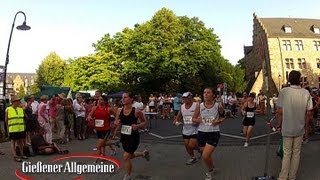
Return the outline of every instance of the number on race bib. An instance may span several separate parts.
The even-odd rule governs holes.
[[[104,120],[98,119],[96,119],[95,122],[95,127],[104,127]]]
[[[212,121],[213,122],[215,118],[212,116],[208,116],[206,117],[202,117],[202,122],[207,125],[212,125]]]
[[[255,117],[254,116],[254,112],[247,112],[246,114],[248,115],[245,115],[249,118]]]
[[[192,116],[184,116],[183,119],[184,124],[192,124]]]
[[[132,127],[131,126],[123,125],[121,127],[121,134],[130,135],[131,135],[132,131]]]

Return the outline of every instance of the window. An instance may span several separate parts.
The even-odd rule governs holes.
[[[320,58],[316,58],[317,68],[320,69]]]
[[[301,85],[304,86],[308,85],[308,82],[307,77],[301,77]]]
[[[291,51],[292,49],[291,45],[291,41],[289,40],[284,40],[282,41],[283,43],[283,48],[287,51]]]
[[[303,45],[302,40],[295,40],[295,46],[296,46],[298,51],[303,51],[304,49],[303,50]]]
[[[290,72],[286,71],[286,79],[288,82],[289,73]]]
[[[320,28],[315,25],[314,26],[313,24],[312,29],[315,34],[320,34]]]
[[[306,63],[305,58],[298,58],[298,65],[300,69],[306,69]]]
[[[294,67],[293,58],[285,58],[285,62],[287,70],[288,69],[294,69]]]
[[[291,26],[285,25],[283,27],[284,32],[287,33],[292,33],[292,29]]]
[[[314,45],[316,49],[316,51],[319,51],[320,49],[320,41],[314,41]]]
[[[320,88],[320,77],[318,77],[319,86]]]

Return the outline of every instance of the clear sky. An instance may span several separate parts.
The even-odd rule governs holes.
[[[96,42],[107,33],[114,34],[126,27],[132,28],[134,24],[141,23],[150,20],[154,13],[164,7],[171,9],[176,15],[181,16],[186,15],[190,17],[198,17],[209,27],[214,28],[214,32],[221,38],[222,55],[233,64],[243,57],[243,45],[251,45],[252,39],[253,15],[254,11],[260,17],[287,17],[310,18],[320,19],[320,1],[316,0],[218,0],[99,0],[0,0],[0,64],[3,65],[5,60],[9,36],[15,13],[19,11],[24,11],[27,17],[27,24],[31,26],[31,30],[25,32],[14,29],[10,50],[10,62],[8,66],[8,72],[35,72],[41,62],[50,52],[54,51],[64,59],[88,55],[93,52],[92,43]],[[19,14],[16,20],[16,25],[21,25],[24,19],[23,15]]]

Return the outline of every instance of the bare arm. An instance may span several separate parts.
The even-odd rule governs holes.
[[[192,118],[192,122],[195,124],[197,124],[201,123],[200,114],[200,105],[198,102],[194,113],[194,114]]]
[[[177,122],[181,122],[182,117],[181,108],[181,106],[179,110],[179,111],[175,119],[174,118],[173,124],[175,124]]]
[[[282,126],[282,121],[283,113],[283,109],[279,107],[277,107],[277,112],[278,126],[277,127],[278,131],[280,131]]]
[[[143,128],[145,128],[147,121],[142,111],[140,110],[136,110],[136,111],[135,113],[137,118],[140,119],[140,124],[132,124],[132,129],[135,130]]]

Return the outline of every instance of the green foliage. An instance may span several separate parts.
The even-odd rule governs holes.
[[[19,98],[23,98],[26,94],[25,90],[23,85],[20,85],[19,90],[18,89],[17,95]]]
[[[34,84],[30,86],[29,85],[30,90],[29,88],[30,94],[34,94],[40,91],[40,90],[37,85],[38,84]]]
[[[244,73],[241,68],[232,66],[228,61],[221,56],[221,47],[219,44],[220,40],[212,28],[206,28],[204,22],[195,17],[191,18],[184,16],[176,16],[173,11],[162,7],[149,21],[141,24],[135,24],[134,28],[125,28],[111,37],[109,33],[105,35],[92,46],[95,48],[95,53],[87,56],[74,59],[70,59],[65,62],[54,53],[50,54],[39,67],[37,71],[38,75],[38,86],[45,84],[60,86],[60,85],[69,86],[75,91],[81,90],[100,89],[108,93],[117,91],[121,89],[126,89],[143,94],[153,92],[174,92],[191,91],[195,93],[201,93],[204,87],[209,86],[215,87],[219,83],[227,82],[228,86],[228,90],[238,91],[243,89],[244,81],[243,82]]]
[[[66,66],[66,62],[60,58],[61,57],[54,52],[51,52],[42,62],[39,66],[39,67],[36,71],[37,75],[37,79],[36,83],[39,88],[43,85],[46,85],[59,86],[63,85],[64,79],[64,71]]]
[[[71,84],[69,84],[71,88],[75,91],[81,90],[100,89],[106,92],[113,92],[119,90],[120,82],[120,76],[114,68],[114,65],[110,65],[115,61],[115,57],[111,54],[107,54],[101,55],[96,54],[91,56],[81,57],[73,61],[70,65],[68,69],[68,76],[70,79]]]

